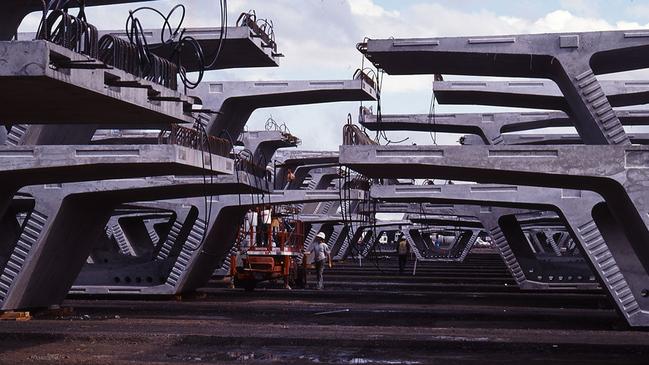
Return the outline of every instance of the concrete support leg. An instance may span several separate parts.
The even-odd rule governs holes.
[[[619,119],[613,110],[607,97],[589,64],[590,54],[588,57],[580,62],[568,59],[562,62],[564,74],[557,82],[565,97],[571,109],[577,131],[584,140],[596,144],[612,144],[631,145],[630,141]]]
[[[27,217],[21,234],[13,249],[10,258],[3,268],[0,278],[0,309],[10,310],[46,307],[61,303],[89,254],[92,246],[87,243],[101,236],[104,226],[95,222],[105,222],[111,214],[107,204],[102,204],[77,197],[67,197],[63,199],[53,192],[34,197],[36,202],[34,210]]]

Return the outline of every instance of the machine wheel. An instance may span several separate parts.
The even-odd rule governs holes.
[[[256,286],[256,282],[254,281],[246,281],[241,284],[246,292],[253,292]]]
[[[255,289],[256,285],[256,281],[252,280],[243,280],[235,276],[234,279],[234,284],[235,288],[242,288],[246,291],[252,291]]]

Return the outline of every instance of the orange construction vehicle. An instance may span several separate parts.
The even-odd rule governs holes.
[[[247,246],[241,247],[241,242],[236,254],[231,256],[230,275],[235,287],[242,288],[248,291],[254,290],[258,283],[265,281],[282,280],[285,288],[289,288],[294,284],[297,273],[296,259],[303,250],[305,236],[303,222],[296,220],[280,219],[280,215],[276,214],[272,219],[278,219],[280,224],[271,223],[261,234],[266,236],[262,242],[267,242],[262,245],[258,245],[253,229],[249,227],[249,242]]]

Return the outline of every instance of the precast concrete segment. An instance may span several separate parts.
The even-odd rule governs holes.
[[[463,262],[466,257],[473,247],[482,230],[483,229],[472,229],[465,232],[470,232],[470,235],[464,234],[460,236],[446,255],[436,255],[428,254],[428,251],[432,251],[428,244],[424,240],[419,230],[412,226],[413,229],[405,229],[402,231],[411,248],[411,251],[415,253],[417,260],[424,262],[428,261],[437,262]]]
[[[409,215],[406,217],[413,223],[427,225],[436,225],[451,226],[459,222],[459,218],[445,217],[417,216]],[[462,225],[466,227],[475,228],[479,228],[483,226],[480,221],[473,218],[468,219],[464,218],[462,221]]]
[[[274,50],[257,34],[250,28],[246,26],[231,26],[227,28],[221,52],[217,61],[213,67],[205,70],[214,70],[232,68],[263,67],[278,67],[281,55]],[[191,36],[199,43],[206,57],[210,57],[218,52],[221,28],[188,28],[183,31],[183,36]],[[177,56],[173,54],[176,44],[162,43],[162,39],[170,38],[165,27],[164,34],[162,29],[144,29],[142,33],[148,44],[152,53],[166,59],[174,61]],[[196,72],[201,70],[201,66],[191,47],[183,47],[179,57],[183,60],[183,66],[187,72]],[[124,30],[100,30],[97,35],[100,39],[106,35],[111,35],[128,40],[128,36]],[[18,33],[18,40],[32,40],[36,38],[36,33]]]
[[[437,38],[417,39],[395,39],[369,40],[358,47],[374,65],[390,74],[448,74],[515,77],[548,78],[556,82],[567,101],[578,131],[582,138],[596,144],[630,144],[624,131],[597,79],[594,74],[618,72],[649,67],[649,61],[642,55],[649,50],[649,32],[638,30],[576,33]]]
[[[242,144],[253,154],[252,158],[255,163],[262,163],[265,165],[271,164],[273,156],[278,149],[298,146],[301,142],[298,138],[293,136],[288,133],[277,131],[249,131],[242,133],[240,140]]]
[[[4,41],[9,40],[14,37],[21,22],[29,13],[43,10],[43,3],[39,0],[8,0],[3,2],[3,10],[1,15],[0,13],[0,41]],[[85,0],[85,6],[97,6],[151,1],[152,0]],[[78,4],[74,2],[70,2],[70,7],[73,8]]]
[[[359,214],[374,213],[390,213],[413,214],[420,214],[428,216],[437,216],[472,217],[463,215],[464,211],[459,212],[453,204],[414,203],[404,202],[396,202],[376,201],[369,204],[361,204],[359,207]]]
[[[79,269],[88,256],[90,250],[84,250],[84,244],[77,245],[81,242],[87,243],[87,237],[99,237],[105,226],[91,224],[95,221],[107,220],[110,215],[110,210],[107,205],[97,204],[79,199],[65,199],[57,194],[56,188],[45,196],[34,196],[36,203],[33,211],[27,216],[22,233],[12,249],[11,254],[5,262],[0,275],[0,310],[8,310],[47,307],[62,302]],[[67,218],[74,217],[72,224],[59,224],[63,217]],[[68,270],[56,270],[61,266],[66,266]],[[42,243],[48,241],[47,245]]]
[[[20,191],[36,199],[36,205],[17,242],[12,248],[12,254],[3,266],[2,276],[0,276],[0,299],[5,298],[0,307],[4,310],[26,308],[44,307],[60,303],[71,286],[93,249],[92,245],[99,237],[117,204],[129,201],[151,199],[173,196],[187,197],[213,193],[231,193],[233,189],[240,192],[241,188],[214,184],[205,185],[202,181],[178,183],[174,190],[168,187],[175,182],[164,179],[137,179],[133,180],[110,180],[94,182],[27,187]],[[133,250],[133,245],[125,238],[125,250]],[[124,235],[123,231],[113,232]],[[134,186],[140,183],[139,189]],[[80,223],[84,229],[80,230]],[[55,258],[52,262],[49,257]]]
[[[476,181],[486,183],[499,183],[579,189],[597,191],[605,198],[607,204],[596,204],[589,220],[576,227],[572,227],[572,233],[585,243],[581,248],[595,267],[600,278],[631,325],[640,326],[647,324],[647,300],[643,294],[646,288],[647,258],[646,246],[643,242],[648,241],[649,201],[646,191],[649,183],[648,154],[645,147],[601,146],[490,146],[448,146],[444,147],[406,146],[396,148],[371,146],[341,146],[341,163],[369,176],[384,175],[428,178],[432,176],[439,178]]]
[[[359,210],[359,214],[370,213],[374,213],[374,209],[377,213],[399,213],[404,214],[406,219],[414,222],[418,220],[424,222],[432,218],[441,218],[452,219],[453,225],[457,226],[460,223],[465,219],[469,218],[474,219],[471,211],[467,211],[466,207],[445,204],[419,203],[410,203],[375,201],[370,209],[363,204]],[[408,233],[407,239],[411,244],[412,250],[420,261],[454,261],[461,262],[470,251],[478,236],[480,230],[472,229],[472,235],[468,240],[458,239],[448,251],[446,255],[437,255],[432,252],[429,245],[425,244],[417,235]],[[475,227],[475,222],[468,220],[469,224]],[[412,226],[412,230],[419,230],[416,226]]]
[[[528,213],[530,207],[539,209],[544,205],[548,208],[561,211],[569,226],[574,227],[589,221],[591,208],[603,201],[599,195],[591,192],[573,191],[517,186],[472,184],[459,185],[415,186],[409,187],[387,186],[376,186],[371,189],[371,197],[385,201],[411,201],[441,203],[453,202],[457,204],[478,204],[486,206],[463,210],[480,219],[482,226],[490,232],[495,246],[520,287],[526,289],[539,289],[583,286],[592,287],[597,285],[590,269],[584,262],[580,265],[578,259],[567,258],[562,264],[555,261],[540,262],[531,251],[518,221],[503,222],[502,216],[510,217],[515,214]],[[490,206],[520,207],[514,213],[510,209],[498,210]],[[530,206],[520,210],[521,204]],[[579,243],[584,246],[585,242],[581,239]],[[410,217],[413,222],[418,221]]]
[[[0,120],[9,121],[13,123],[49,124],[154,123],[188,123],[194,121],[190,110],[194,100],[178,92],[136,77],[118,69],[106,68],[95,60],[62,47],[45,41],[0,42],[0,80],[3,86],[0,96],[5,104],[13,107],[0,109]],[[84,64],[83,69],[75,66],[79,64]],[[94,64],[98,68],[89,68]],[[35,99],[38,107],[34,107]],[[103,109],[103,113],[96,112]]]
[[[148,176],[207,174],[233,174],[233,161],[227,158],[177,145],[150,145],[98,146],[20,146],[0,147],[0,177],[3,187],[10,189],[42,183],[58,183]]]
[[[515,81],[433,81],[433,90],[436,100],[441,104],[459,104],[484,105],[556,110],[562,110],[570,115],[571,108],[559,87],[554,82],[547,80],[535,80]],[[645,104],[649,103],[649,82],[641,80],[600,80],[601,91],[605,94],[612,107],[619,107]]]
[[[239,26],[235,27],[229,26],[227,29],[221,52],[215,65],[210,70],[237,68],[262,67],[275,67],[279,66],[281,54],[250,28],[246,26]],[[219,47],[219,43],[221,28],[188,28],[184,30],[183,35],[192,37],[200,44],[206,57],[216,54]],[[190,47],[185,47],[181,55],[184,67],[190,72],[195,72],[201,68],[197,59],[192,53]],[[144,30],[149,45],[160,44],[162,29]],[[170,45],[159,47],[153,47],[152,52],[164,58],[171,58],[174,50]],[[126,34],[122,31],[109,31],[108,33],[126,38]],[[100,37],[104,32],[100,32]]]
[[[110,206],[130,198],[130,199],[145,198],[153,199],[157,196],[142,194],[142,190],[146,190],[147,186],[133,195],[129,195],[125,196],[117,191],[110,191],[117,186],[129,186],[133,189],[125,189],[128,190],[139,190],[134,187],[137,185],[134,181],[127,181],[109,182],[99,182],[103,186],[95,187],[90,184],[78,184],[64,185],[68,194],[72,191],[79,193],[83,190],[85,196],[83,200],[87,202],[97,198],[98,196],[102,198],[106,206]],[[112,281],[114,277],[130,278],[128,277],[138,278],[142,277],[147,278],[158,278],[160,274],[158,265],[148,265],[149,271],[141,271],[146,264],[138,261],[135,265],[131,264],[127,271],[133,271],[132,276],[126,275],[127,274],[121,275],[122,273],[117,270],[115,266],[111,266],[111,271],[108,275]],[[228,194],[233,192],[231,188],[229,189],[225,187],[225,181],[220,181],[221,184],[211,184],[205,189],[204,185],[198,192],[190,193],[192,184],[190,180],[190,183],[185,182],[184,185],[183,194],[188,195],[201,195],[204,193],[212,194],[211,193],[217,194],[222,193]],[[158,181],[154,182],[142,183],[139,185],[159,185],[171,184],[174,182],[166,181]],[[89,270],[93,278],[94,277],[102,277],[102,272],[95,267]],[[190,222],[191,229],[195,228],[194,226],[200,222],[194,215],[194,220]],[[198,199],[196,205],[202,208],[205,202],[202,199]],[[109,196],[97,193],[101,189],[106,190]],[[97,221],[93,224],[103,227],[102,221]],[[185,236],[185,240],[193,238],[192,237],[187,237],[188,233],[191,236],[190,232],[186,232]],[[204,228],[211,225],[209,221],[206,225],[204,221],[203,223]],[[159,255],[165,252],[164,247],[160,250]],[[171,246],[166,250],[170,251],[174,250]],[[198,244],[194,236],[194,245]],[[161,191],[156,191],[159,196]],[[114,289],[117,293],[120,290]],[[248,188],[243,190],[247,192]],[[181,243],[181,248],[183,242],[177,241]],[[129,191],[129,193],[133,193],[133,191]],[[235,180],[231,177],[228,178]],[[218,190],[214,189],[215,186]],[[177,234],[181,234],[179,231]],[[86,242],[88,239],[86,236]],[[182,260],[180,257],[178,260]],[[104,277],[106,274],[104,271]],[[150,186],[148,188],[150,191]],[[169,255],[168,251],[167,256]]]
[[[320,224],[325,223],[338,223],[340,224],[348,222],[367,222],[367,218],[359,215],[353,214],[344,218],[339,214],[298,214],[297,217],[300,220],[307,223],[316,223]]]
[[[164,206],[174,211],[176,216],[166,240],[156,247],[151,254],[141,257],[128,257],[109,251],[93,250],[92,255],[102,259],[92,264],[86,264],[80,272],[70,290],[71,293],[86,294],[139,294],[143,292],[151,294],[169,294],[173,292],[168,284],[178,277],[180,267],[186,263],[187,257],[186,251],[195,250],[202,246],[206,233],[207,227],[215,223],[216,217],[213,213],[210,205],[205,205],[205,199],[202,197],[139,203],[138,206],[151,206],[155,207]]]
[[[6,208],[20,187],[37,184],[57,184],[66,182],[167,175],[171,173],[186,174],[231,174],[233,170],[233,160],[176,145],[132,145],[130,146],[22,146],[0,147],[0,178],[2,185],[0,196],[0,214],[4,214]]]
[[[205,121],[205,128],[209,134],[228,138],[237,139],[253,111],[260,108],[325,103],[347,101],[367,101],[377,99],[376,90],[364,79],[351,80],[261,81],[237,82],[204,82],[188,94],[198,99],[198,103],[205,109],[218,112],[218,114],[209,116],[209,120]]]
[[[582,138],[575,134],[506,134],[501,136],[502,141],[501,144],[508,145],[563,145],[584,144]],[[628,136],[632,144],[637,145],[645,145],[649,144],[649,133],[627,133]],[[467,135],[460,138],[460,143],[463,145],[484,145],[484,139],[474,135]]]
[[[164,226],[170,227],[169,221],[173,218],[173,214],[169,213],[163,215],[159,214],[150,214],[139,212],[117,214],[117,216],[114,211],[107,226],[113,228],[114,236],[122,254],[138,257],[149,255],[153,252],[154,248],[158,246],[160,239],[157,227]],[[120,230],[123,235],[124,240],[121,240],[118,234]]]
[[[337,165],[337,156],[334,163],[334,158],[324,158],[321,160],[325,162],[329,161],[329,163],[304,165],[292,164],[282,164],[279,169],[276,177],[277,181],[276,185],[283,186],[287,189],[300,189],[310,177],[307,188],[313,188],[320,185],[323,189],[330,185],[335,179],[339,177],[339,173]],[[287,175],[290,168],[294,175],[294,179],[289,183],[287,179]],[[315,180],[312,174],[317,174]]]
[[[199,245],[181,245],[180,250],[172,265],[164,284],[155,285],[140,283],[132,283],[119,286],[106,284],[81,286],[77,285],[72,289],[76,292],[109,294],[114,293],[145,294],[166,294],[171,295],[191,291],[205,284],[215,269],[219,267],[236,241],[239,232],[239,228],[248,209],[262,204],[258,197],[252,197],[248,195],[225,195],[208,198],[208,202],[213,220],[208,224],[204,224],[205,234]],[[305,202],[335,200],[339,193],[331,190],[317,191],[292,190],[271,193],[264,196],[263,204],[276,205],[295,204]],[[363,200],[365,193],[361,191],[351,191],[352,199]]]
[[[374,228],[391,227],[406,226],[412,223],[408,221],[402,220],[398,222],[392,221],[377,221],[372,224],[366,222],[362,222],[358,224],[352,224],[350,228],[351,238],[347,240],[346,244],[339,248],[336,247],[332,248],[332,255],[336,259],[340,260],[349,257],[350,255],[356,258],[361,257],[367,257],[367,256],[373,247],[373,238]],[[368,232],[364,234],[363,232]]]
[[[368,110],[364,110],[361,115],[361,124],[371,130],[436,132],[447,133],[468,133],[479,136],[485,144],[494,145],[505,144],[503,133],[514,132],[553,127],[570,127],[575,125],[574,121],[564,112],[519,112],[476,113],[434,114],[412,114],[398,115],[382,114],[379,122],[376,115],[371,114]],[[649,110],[629,110],[622,111],[616,110],[615,114],[623,125],[627,126],[636,125],[649,125]]]
[[[307,185],[306,190],[313,190],[340,189],[336,180],[339,176],[336,168],[313,168],[308,175],[311,179]],[[324,214],[331,213],[332,208],[338,208],[340,205],[340,199],[337,201],[333,201],[314,203],[309,203],[298,205],[297,210],[302,214]],[[298,167],[295,176],[302,176],[301,171],[310,167],[307,166]],[[298,188],[302,185],[290,184],[288,190]]]
[[[414,222],[424,222],[429,218],[437,218],[442,216],[469,217],[474,217],[475,213],[472,206],[435,204],[422,202],[418,203],[412,203],[390,202],[381,201],[374,204],[377,212],[386,213],[402,213],[407,215],[404,217]],[[550,215],[545,212],[540,216],[538,211],[532,211],[534,214],[532,218],[528,218],[519,222],[522,229],[526,232],[532,228],[547,229],[551,227],[555,227],[560,230],[565,230],[565,225],[559,221],[559,217],[555,215]],[[469,251],[471,247],[465,247],[460,250],[465,255],[453,255],[453,261],[462,261]],[[431,256],[427,254],[425,258],[421,252],[415,252],[423,259]],[[425,246],[417,246],[418,250]],[[436,261],[437,257],[431,260]],[[470,243],[475,243],[475,240]]]
[[[299,188],[307,177],[311,169],[322,167],[331,167],[338,166],[338,151],[324,151],[280,150],[274,155],[273,162],[276,168],[275,185],[276,190],[282,188],[291,189]],[[287,178],[290,169],[295,175],[294,181],[289,184]],[[304,168],[298,174],[297,170],[302,166],[309,166]]]
[[[595,289],[599,287],[593,272],[582,257],[570,257],[552,256],[551,260],[540,260],[530,247],[528,241],[514,215],[516,211],[509,208],[489,207],[475,207],[475,214],[481,220],[483,225],[490,233],[493,245],[506,263],[512,275],[521,289],[555,289],[570,288]]]
[[[278,163],[286,164],[293,165],[291,164],[304,165],[321,164],[325,163],[336,162],[339,154],[339,150],[333,151],[310,151],[301,149],[299,150],[288,150],[280,151],[274,156]]]
[[[418,224],[402,225],[394,228],[402,232],[409,244],[413,252],[419,261],[450,262],[461,262],[470,251],[479,235],[483,230],[481,226],[477,227],[471,222],[467,222],[460,219],[453,221],[453,225],[445,225],[443,220],[437,221],[431,220],[432,225],[423,226]],[[425,241],[422,235],[423,232],[441,232],[447,229],[452,230],[462,230],[463,233],[458,236],[451,244],[444,248],[445,253],[440,253],[440,248],[435,248],[429,243]],[[410,219],[405,220],[414,223]],[[470,234],[464,234],[470,232]]]
[[[339,167],[318,167],[310,170],[309,176],[311,177],[310,185],[313,185],[315,189],[325,189],[333,185],[337,185],[337,180],[340,176]],[[297,171],[299,172],[313,166],[304,166],[298,167]]]

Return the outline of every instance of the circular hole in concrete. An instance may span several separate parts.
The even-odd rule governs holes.
[[[147,283],[151,283],[153,282],[153,278],[151,277],[147,277],[146,279]]]
[[[131,283],[132,280],[131,279],[128,275],[126,278],[125,276],[125,282],[127,283]]]
[[[114,277],[114,282],[116,283],[120,283],[120,281],[121,281],[119,277]]]
[[[135,281],[137,282],[135,283],[141,283],[141,281],[142,281],[140,277],[136,277]]]

